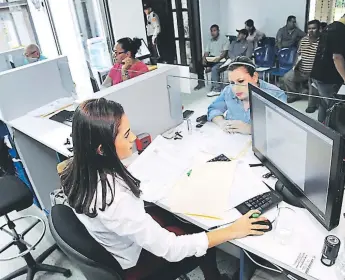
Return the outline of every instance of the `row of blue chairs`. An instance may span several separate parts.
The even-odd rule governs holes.
[[[255,63],[258,69],[258,72],[262,72],[264,79],[267,73],[269,79],[270,75],[277,77],[283,77],[287,72],[291,70],[293,66],[296,59],[297,53],[297,48],[293,47],[289,48],[283,48],[277,52],[275,47],[270,45],[265,45],[255,49],[254,54]]]

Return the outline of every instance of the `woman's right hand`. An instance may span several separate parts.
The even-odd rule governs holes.
[[[243,238],[249,235],[253,235],[257,236],[265,234],[264,233],[264,232],[258,230],[268,229],[269,227],[265,225],[254,225],[253,223],[260,221],[264,221],[268,220],[265,217],[253,218],[250,217],[254,214],[259,214],[261,213],[257,210],[252,210],[247,213],[240,218],[230,226],[228,228],[231,233],[232,238],[234,239],[238,239]]]

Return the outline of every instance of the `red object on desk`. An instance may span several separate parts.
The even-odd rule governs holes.
[[[148,133],[143,133],[138,135],[137,134],[137,139],[135,140],[137,148],[139,154],[143,152],[148,145],[152,142],[151,137]]]

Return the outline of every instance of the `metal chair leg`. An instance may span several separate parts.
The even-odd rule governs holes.
[[[45,272],[58,273],[62,274],[67,278],[69,278],[72,274],[70,270],[62,268],[49,265],[43,264],[37,264],[36,267],[37,272]]]
[[[15,279],[15,278],[25,274],[28,273],[28,267],[23,267],[19,269],[6,276],[5,277],[0,279],[1,280],[10,280]]]
[[[0,250],[0,254],[7,250],[9,248],[13,245],[14,245],[14,241],[12,241],[6,245],[2,248]]]
[[[51,253],[57,249],[58,249],[58,248],[57,244],[55,244],[49,248],[45,251],[39,256],[36,258],[36,262],[41,263],[49,256],[51,255]]]

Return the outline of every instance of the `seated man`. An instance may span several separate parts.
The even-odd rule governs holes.
[[[249,58],[253,55],[254,49],[253,42],[247,40],[249,33],[247,29],[242,29],[240,30],[236,30],[238,33],[237,40],[231,43],[229,51],[229,58],[232,60],[239,56],[245,56]]]
[[[277,31],[276,42],[276,46],[279,51],[283,48],[297,47],[300,41],[306,34],[301,30],[297,27],[297,24],[296,17],[292,15],[290,15],[287,19],[287,23],[284,27],[280,28],[278,32]]]
[[[229,66],[229,80],[231,84],[224,89],[221,94],[208,108],[208,120],[213,122],[219,126],[223,130],[228,133],[232,133],[251,134],[251,123],[249,97],[248,84],[250,83],[256,85],[273,96],[286,102],[287,98],[285,92],[275,86],[259,79],[259,75],[256,71],[256,67],[250,58],[244,57],[237,57]]]
[[[301,92],[301,84],[308,83],[309,87],[308,92],[310,96],[308,106],[306,110],[307,113],[312,113],[316,111],[317,107],[317,99],[311,95],[316,92],[314,91],[310,81],[310,76],[313,66],[319,43],[320,33],[320,22],[317,20],[313,20],[308,23],[308,35],[301,40],[300,45],[298,51],[299,57],[296,62],[295,66],[289,72],[284,75],[284,82],[286,90],[288,93],[288,103],[292,103],[302,98],[296,94],[289,94],[289,92],[296,93]]]
[[[215,82],[220,82],[220,75],[218,71],[219,67],[223,64],[219,62],[223,59],[227,57],[229,46],[229,40],[225,36],[221,36],[219,32],[219,25],[212,25],[210,29],[211,33],[211,37],[212,37],[206,47],[204,55],[202,59],[197,66],[198,81],[198,85],[193,90],[198,90],[205,87],[204,76],[204,67],[207,67],[207,70],[212,72],[211,76],[211,80],[213,81],[211,91],[215,91],[220,93],[220,85]],[[207,61],[206,57],[216,57],[211,63]]]
[[[38,46],[35,44],[30,44],[25,48],[24,57],[25,55],[24,63],[25,65],[31,63],[38,62],[36,61],[41,61],[46,59],[48,58],[43,55],[42,55],[40,50]]]
[[[233,41],[230,46],[229,52],[228,59],[225,63],[220,66],[219,71],[221,73],[227,70],[228,67],[231,62],[238,57],[242,56],[245,57],[251,58],[253,54],[254,50],[254,45],[252,41],[248,41],[247,38],[249,34],[249,33],[246,29],[242,29],[240,30],[236,30],[238,33],[237,40]],[[213,91],[206,95],[210,96],[209,97],[217,96],[221,93]]]

